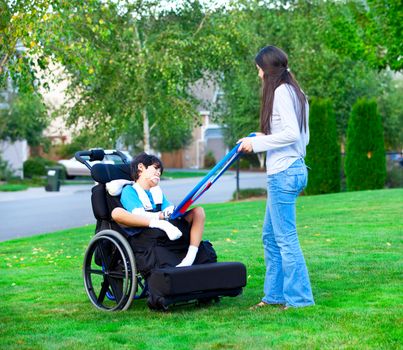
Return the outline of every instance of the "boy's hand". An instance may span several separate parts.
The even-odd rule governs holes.
[[[173,206],[174,205],[170,206],[166,208],[162,211],[163,217],[163,219],[167,220],[171,216],[174,211],[175,207]]]
[[[157,228],[165,232],[170,240],[175,240],[179,239],[182,235],[182,233],[178,228],[167,221],[163,220],[152,219],[151,221],[150,219],[149,227],[152,228]]]

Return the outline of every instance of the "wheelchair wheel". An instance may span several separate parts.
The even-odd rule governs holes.
[[[85,254],[83,270],[84,283],[87,294],[93,305],[100,310],[111,311],[125,310],[129,308],[134,298],[137,288],[137,274],[134,256],[131,248],[127,241],[122,235],[115,231],[109,230],[103,230],[94,236],[89,245]]]

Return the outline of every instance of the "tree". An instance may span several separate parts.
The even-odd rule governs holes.
[[[233,10],[224,17],[228,23],[237,22],[237,31],[241,31],[240,40],[231,40],[231,45],[236,48],[246,46],[249,50],[235,50],[232,59],[238,62],[237,68],[224,72],[222,85],[225,96],[225,107],[222,113],[222,124],[226,126],[229,143],[257,128],[260,83],[256,77],[254,56],[259,49],[269,44],[273,44],[285,50],[289,56],[290,68],[297,78],[301,86],[308,96],[329,98],[333,101],[339,140],[344,140],[348,117],[355,100],[361,97],[378,97],[383,95],[390,81],[389,74],[378,70],[379,64],[377,53],[377,45],[368,46],[366,37],[363,33],[359,20],[369,21],[367,10],[360,2],[306,2],[294,1],[283,7],[281,2],[276,3],[244,4],[243,8]]]
[[[309,178],[308,185],[305,191],[308,194],[320,194],[338,192],[340,191],[340,147],[337,141],[336,119],[330,99],[312,99],[310,103],[310,115],[309,119],[310,135],[310,141],[307,150],[306,162],[312,169],[309,173]]]
[[[386,165],[382,123],[380,115],[377,110],[377,105],[375,101],[362,98],[357,101],[352,110],[348,125],[345,165],[345,170],[348,190],[352,191],[383,188],[386,176]]]
[[[385,147],[389,150],[403,150],[403,107],[401,99],[403,95],[403,79],[398,77],[390,82],[385,88],[384,93],[379,97],[378,102],[380,112],[382,116],[382,120],[384,129]]]
[[[34,146],[45,143],[42,133],[49,123],[47,112],[42,97],[37,91],[37,86],[35,82],[35,69],[32,59],[26,53],[27,47],[31,46],[29,39],[37,21],[47,10],[49,2],[40,0],[35,2],[20,0],[22,1],[0,1],[0,8],[0,90],[6,90],[7,96],[5,100],[9,107],[0,111],[0,140],[6,140],[13,141],[26,139],[29,145]]]
[[[38,0],[34,2],[26,0],[12,1],[1,0],[0,3],[0,89],[5,87],[8,78],[10,77],[15,85],[19,87],[19,78],[26,67],[31,61],[24,58],[20,51],[31,47],[36,44],[30,40],[32,31],[34,32],[39,19],[43,17],[49,7],[49,1],[45,0]],[[23,48],[22,44],[26,45]]]
[[[191,94],[189,85],[204,77],[213,61],[225,50],[215,37],[208,24],[209,13],[196,1],[187,1],[171,10],[163,10],[158,2],[121,0],[114,2],[91,0],[79,4],[62,1],[53,3],[53,11],[41,23],[41,29],[37,31],[38,63],[47,64],[52,57],[63,66],[70,83],[69,91],[70,105],[68,118],[69,124],[82,125],[95,134],[102,134],[114,140],[122,136],[134,146],[149,151],[151,147],[158,149],[179,149],[191,138],[191,130],[197,114],[196,107],[198,102]]]
[[[19,94],[13,94],[8,109],[0,110],[0,140],[4,140],[13,141],[25,139],[29,145],[34,146],[45,143],[42,134],[43,130],[48,126],[48,117],[46,109],[40,96],[36,94],[26,93],[21,93]]]
[[[403,29],[403,8],[401,0],[367,0],[366,3],[368,9],[367,16],[369,20],[369,24],[364,22],[361,27],[366,35],[367,48],[371,47],[375,47],[378,61],[378,65],[379,69],[390,68],[395,71],[401,71],[403,68],[403,61],[401,58],[403,50],[403,39],[402,35]]]

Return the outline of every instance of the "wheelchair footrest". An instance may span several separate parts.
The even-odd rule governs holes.
[[[244,264],[237,262],[224,262],[222,263],[211,263],[178,268],[173,267],[157,269],[153,270],[148,280],[149,295],[148,302],[149,307],[153,309],[165,309],[171,304],[183,301],[198,300],[203,300],[223,296],[234,296],[239,295],[246,284],[246,268]]]

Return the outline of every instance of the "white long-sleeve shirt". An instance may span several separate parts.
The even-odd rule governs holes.
[[[253,150],[256,153],[267,151],[266,164],[267,174],[270,175],[280,172],[286,169],[299,158],[304,158],[306,154],[306,147],[309,142],[309,130],[308,126],[309,118],[309,106],[307,102],[305,106],[307,129],[300,131],[296,110],[299,111],[299,104],[292,86],[288,84],[281,84],[275,91],[273,103],[273,110],[271,124],[271,134],[251,138]]]

